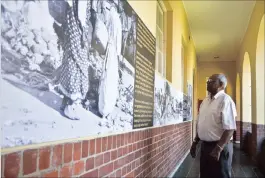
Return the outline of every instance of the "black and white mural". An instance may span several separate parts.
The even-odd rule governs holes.
[[[154,115],[154,126],[158,126],[178,123],[183,122],[184,116],[186,115],[186,111],[184,105],[185,103],[183,99],[187,95],[183,95],[183,93],[176,90],[175,90],[169,82],[156,73],[155,78],[155,88]]]
[[[187,115],[187,120],[192,120],[193,116],[192,110],[193,108],[193,87],[188,81],[187,86],[187,108],[188,114],[187,112],[188,117]]]
[[[137,16],[133,10],[126,1],[116,0],[48,0],[44,1],[36,0],[1,0],[1,101],[0,108],[2,132],[2,147],[11,147],[70,138],[73,138],[97,134],[128,130],[132,129],[133,116],[134,80],[135,71],[134,64],[136,49],[136,24]]]
[[[183,94],[183,121],[188,121],[192,120],[192,101],[193,99],[192,94],[193,90],[192,89],[192,85],[188,83],[187,84],[187,94]]]
[[[138,106],[134,102],[138,95],[134,93],[138,85],[147,86],[143,81],[147,81],[150,93],[155,99],[136,99],[140,103],[148,104],[153,112],[148,119],[152,121],[155,126],[160,126],[182,122],[191,119],[192,96],[176,91],[164,78],[156,74],[154,84],[155,39],[151,32],[143,29],[147,29],[127,1],[120,0],[1,0],[1,58],[0,97],[1,147],[4,148],[87,136],[101,134],[105,134],[132,130],[135,117],[134,107]],[[148,81],[143,77],[144,71],[142,65],[149,65]],[[145,116],[140,113],[138,120],[142,122],[146,120]],[[153,88],[155,84],[155,90],[153,95]]]

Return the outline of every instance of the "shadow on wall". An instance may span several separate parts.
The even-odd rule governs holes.
[[[257,159],[257,161],[259,169],[265,177],[265,158],[264,160],[265,156],[265,138],[264,138],[261,145],[260,151],[257,156],[258,161]]]

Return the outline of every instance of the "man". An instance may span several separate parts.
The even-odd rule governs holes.
[[[207,89],[209,93],[208,97],[204,99],[200,107],[197,122],[197,133],[190,150],[191,156],[194,158],[196,155],[196,146],[200,140],[201,142],[200,172],[200,178],[231,178],[233,149],[233,145],[231,141],[232,136],[236,128],[235,118],[237,115],[235,105],[231,97],[224,92],[227,84],[227,78],[222,74],[213,74],[207,82]]]

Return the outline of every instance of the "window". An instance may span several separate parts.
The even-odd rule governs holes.
[[[166,77],[166,60],[164,50],[164,40],[165,42],[164,33],[164,10],[161,3],[158,0],[157,4],[156,25],[156,70],[164,77]]]

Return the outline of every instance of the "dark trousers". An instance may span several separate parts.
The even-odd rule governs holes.
[[[200,178],[231,178],[232,167],[233,147],[233,146],[232,142],[229,142],[224,148],[220,155],[219,161],[214,160],[210,155],[211,151],[216,147],[217,142],[202,142],[201,147],[200,167]]]

